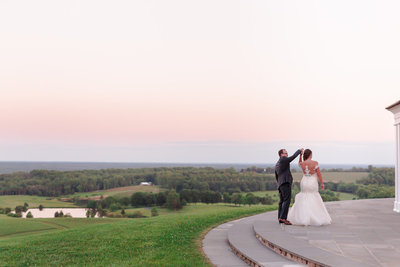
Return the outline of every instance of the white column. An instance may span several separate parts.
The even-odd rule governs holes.
[[[400,123],[396,123],[398,124],[395,124],[396,130],[396,153],[395,172],[395,196],[394,207],[394,211],[399,212],[400,212],[400,170],[399,172],[400,164]]]

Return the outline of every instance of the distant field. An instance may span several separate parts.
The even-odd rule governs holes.
[[[279,199],[279,195],[278,190],[273,190],[269,191],[263,191],[251,192],[257,196],[262,197],[263,197],[267,194],[271,196],[277,203]],[[349,193],[339,193],[339,199],[342,200],[352,200],[353,198],[357,198],[357,196],[353,194]],[[336,191],[335,194],[337,193]]]
[[[368,176],[368,172],[322,172],[322,174],[324,182],[335,182],[354,183],[360,179]],[[301,172],[292,172],[293,177],[294,181],[300,182],[301,179],[303,175]]]
[[[76,193],[72,195],[67,196],[70,197],[88,197],[99,196],[104,195],[102,196],[130,197],[133,193],[138,192],[148,192],[157,193],[161,191],[159,190],[164,190],[159,188],[159,186],[143,186],[138,185],[134,186],[131,186],[114,188],[106,190],[101,190],[97,191],[89,192]]]
[[[201,247],[201,236],[204,231],[224,222],[245,216],[276,209],[276,206],[255,205],[251,206],[238,206],[222,204],[197,204],[185,206],[181,211],[167,213],[156,217],[136,219],[78,219],[89,223],[65,230],[50,230],[46,233],[29,235],[29,233],[15,238],[10,237],[0,238],[0,266],[101,266],[211,266],[202,252]],[[64,223],[68,226],[77,219],[63,218],[47,219],[46,223]],[[5,220],[1,226],[10,224],[10,219],[0,215],[0,221]],[[16,219],[29,223],[36,222],[36,219]],[[24,226],[29,230],[34,226]],[[106,222],[100,224],[96,222]]]
[[[22,195],[8,195],[4,196],[0,196],[0,207],[4,208],[8,207],[12,209],[19,205],[24,205],[25,202],[29,204],[29,208],[35,208],[39,207],[40,204],[47,208],[70,207],[77,207],[75,204],[67,202],[60,201],[55,198],[47,197],[34,196]]]

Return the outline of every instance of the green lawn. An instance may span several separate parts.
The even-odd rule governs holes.
[[[53,230],[57,227],[46,224],[44,224],[38,221],[34,220],[28,220],[20,218],[15,218],[4,215],[0,215],[0,238],[11,235],[19,233],[30,233],[40,231],[49,230]]]
[[[68,207],[77,207],[75,204],[67,202],[59,201],[58,199],[49,197],[32,196],[24,195],[7,195],[3,196],[0,196],[0,207],[4,208],[8,207],[13,209],[18,205],[24,205],[25,202],[29,204],[29,208],[37,208],[41,204],[45,207],[49,208]]]
[[[254,205],[250,207],[219,204],[195,204],[186,206],[182,210],[175,212],[168,212],[156,217],[136,219],[107,219],[101,224],[95,224],[91,222],[100,222],[105,219],[89,219],[87,225],[79,225],[74,228],[54,231],[38,235],[26,235],[21,237],[0,239],[0,265],[23,266],[27,265],[50,266],[70,265],[75,266],[191,266],[211,266],[201,252],[201,236],[206,230],[221,223],[241,217],[276,209],[276,206]],[[48,219],[58,223],[63,222],[67,227],[77,219],[66,218]],[[31,223],[38,219],[26,220]],[[6,219],[3,215],[0,220]]]

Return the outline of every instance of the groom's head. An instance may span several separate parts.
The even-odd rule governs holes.
[[[287,156],[286,157],[288,156],[287,150],[286,152],[286,149],[280,149],[278,152],[279,157]]]

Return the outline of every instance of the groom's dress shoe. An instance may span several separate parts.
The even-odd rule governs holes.
[[[279,223],[284,223],[286,225],[291,225],[293,224],[289,221],[285,219],[279,219]]]

